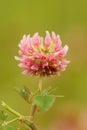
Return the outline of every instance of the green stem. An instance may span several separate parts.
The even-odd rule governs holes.
[[[13,119],[9,121],[3,121],[5,122],[1,125],[4,126],[5,126],[9,124],[14,122],[20,118],[16,118],[14,119]]]
[[[22,115],[13,109],[9,106],[3,101],[2,102],[2,106],[10,112],[17,116],[18,117],[22,117]]]
[[[3,100],[2,102],[2,106],[7,110],[18,117],[19,118],[16,118],[10,121],[6,122],[5,121],[2,125],[4,126],[17,120],[17,119],[21,120],[20,119],[22,120],[23,119],[25,124],[28,126],[30,126],[28,127],[32,129],[30,130],[37,130],[37,128],[33,122],[32,123],[32,119],[33,119],[36,108],[36,106],[32,106],[32,107],[30,115],[32,118],[30,121],[25,119],[24,116],[19,113],[6,104]]]
[[[36,104],[33,104],[31,108],[30,115],[29,114],[30,120],[30,122],[32,122],[30,126],[31,130],[37,130],[37,128],[35,124],[33,122],[34,116],[37,108]],[[38,87],[38,91],[40,91],[41,93],[42,87],[42,76],[40,76]]]
[[[42,87],[42,76],[40,76],[39,83],[38,88],[39,86],[39,90],[41,93]]]

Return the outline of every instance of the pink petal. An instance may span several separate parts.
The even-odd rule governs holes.
[[[25,75],[29,74],[29,71],[28,70],[25,70],[21,73]]]
[[[56,51],[58,51],[62,49],[62,42],[59,35],[57,35],[55,48],[53,49]]]
[[[38,33],[37,34],[36,32],[32,38],[32,43],[33,45],[38,47],[42,42],[43,41],[42,37],[39,36]]]
[[[49,47],[52,41],[50,35],[48,31],[46,31],[45,44],[46,47]]]
[[[13,57],[16,59],[14,60],[20,60],[21,58],[17,56]]]
[[[42,65],[43,69],[44,68],[48,66],[48,62],[44,62]]]
[[[60,50],[60,51],[58,55],[58,56],[63,57],[67,54],[68,48],[68,46],[66,44],[62,50]]]
[[[57,42],[58,40],[58,38],[55,33],[56,32],[52,32],[52,40],[53,42]]]
[[[31,69],[34,70],[38,70],[39,68],[39,64],[35,64],[31,66]]]
[[[22,63],[21,63],[17,65],[21,68],[30,68],[28,66]]]

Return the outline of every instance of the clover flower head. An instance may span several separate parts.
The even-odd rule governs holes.
[[[59,35],[57,35],[53,32],[52,31],[52,36],[49,35],[51,34],[47,31],[46,30],[46,34],[45,38],[41,37],[38,33],[35,33],[31,38],[30,35],[24,35],[22,39],[19,44],[19,49],[20,47],[19,54],[21,56],[15,56],[15,59],[19,61],[20,61],[19,66],[20,67],[24,69],[23,74],[27,75],[28,74],[33,75],[48,76],[60,74],[60,72],[65,70],[69,62],[69,61],[65,59],[66,53],[67,55],[68,47],[66,44],[63,48],[62,46],[62,42]]]

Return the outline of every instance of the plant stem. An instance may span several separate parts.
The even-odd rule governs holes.
[[[2,102],[2,106],[10,112],[17,116],[18,117],[22,117],[22,115],[13,109],[9,106],[3,101]]]
[[[29,127],[33,130],[38,130],[35,124],[33,124]]]
[[[36,104],[33,104],[31,108],[30,115],[29,114],[30,120],[30,122],[33,122],[34,117],[36,110],[37,107]],[[38,87],[38,89],[41,93],[42,87],[42,76],[40,76]],[[33,123],[31,123],[30,128],[33,130],[37,130],[37,128],[35,124]]]
[[[30,112],[30,116],[28,117],[30,117],[30,121],[33,121],[34,116],[37,106],[34,104],[33,104]]]
[[[30,120],[32,122],[33,122],[35,112],[37,107],[36,104],[33,104],[31,108],[30,115],[29,114]],[[32,130],[37,130],[37,128],[35,124],[33,123],[31,123],[30,127],[31,127]]]
[[[4,126],[5,126],[19,119],[20,118],[17,118],[13,119],[9,121],[3,121],[5,122],[1,125]]]
[[[39,86],[39,90],[41,93],[42,87],[42,76],[40,76],[39,83],[38,88]]]
[[[17,119],[19,119],[19,120],[21,119],[21,120],[23,119],[24,120],[24,122],[29,128],[31,128],[31,130],[37,130],[37,128],[35,125],[32,121],[33,120],[34,114],[36,109],[36,105],[33,105],[30,113],[30,117],[32,117],[30,121],[25,119],[24,116],[19,113],[13,109],[9,106],[4,101],[2,101],[2,105],[5,109],[12,113],[12,114],[16,115],[18,118],[16,118],[10,121],[12,121],[4,122],[4,124],[2,124],[4,126],[8,124],[13,122],[16,121]],[[23,118],[24,118],[24,119]]]

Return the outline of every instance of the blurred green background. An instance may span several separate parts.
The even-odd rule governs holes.
[[[52,0],[42,0],[44,1],[38,0],[6,0],[8,1],[2,0],[4,1],[0,1],[0,102],[3,100],[7,102],[8,104],[12,106],[17,110],[24,114],[28,114],[28,109],[29,107],[26,102],[22,100],[20,96],[14,91],[14,87],[23,87],[24,85],[28,86],[31,90],[35,90],[37,87],[38,81],[38,77],[33,78],[29,76],[25,76],[21,75],[22,70],[17,66],[18,62],[14,60],[14,56],[19,54],[18,53],[18,44],[20,41],[23,35],[26,34],[30,33],[32,36],[34,32],[39,32],[40,35],[45,36],[45,32],[46,30],[51,31],[49,32],[54,31],[60,35],[63,42],[63,45],[67,44],[70,47],[67,57],[71,62],[68,67],[66,71],[62,73],[60,77],[46,78],[44,80],[44,85],[42,85],[46,87],[49,86],[58,87],[56,93],[56,94],[60,94],[66,96],[63,98],[58,98],[53,108],[51,108],[49,112],[44,114],[37,114],[38,116],[36,119],[38,124],[44,128],[46,128],[49,123],[56,116],[56,112],[61,105],[59,105],[69,101],[70,102],[76,102],[86,106],[87,102],[87,0]],[[44,124],[43,122],[44,119]]]

